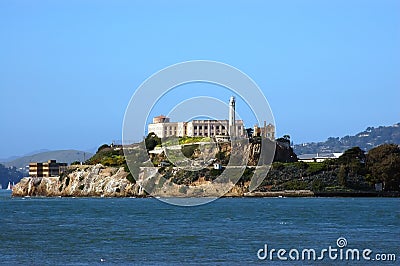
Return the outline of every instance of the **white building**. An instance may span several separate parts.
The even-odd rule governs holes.
[[[298,160],[300,161],[307,162],[322,162],[328,159],[336,159],[340,157],[343,153],[318,153],[316,154],[303,154],[298,156]]]
[[[207,137],[230,136],[245,137],[246,133],[243,122],[242,120],[235,120],[235,97],[230,97],[229,114],[229,120],[193,120],[189,122],[171,122],[168,117],[162,115],[153,118],[153,123],[148,124],[148,132],[154,132],[159,138],[172,137],[170,136],[181,137],[185,136],[194,137]]]
[[[228,130],[229,126],[229,120],[193,120],[189,122],[169,122],[169,118],[164,117],[167,122],[155,122],[154,120],[160,118],[161,116],[154,118],[152,123],[148,125],[148,132],[154,132],[158,137],[162,138],[174,136],[179,137],[187,136],[192,137],[205,137],[228,136],[229,134]],[[234,127],[238,137],[245,137],[246,135],[245,129],[242,120],[236,120]]]

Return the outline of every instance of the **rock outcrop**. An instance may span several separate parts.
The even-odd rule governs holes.
[[[222,170],[214,169],[209,159],[214,157],[215,150],[199,149],[202,153],[193,155],[190,162],[198,160],[204,161],[204,165],[199,164],[201,170],[190,171],[181,166],[155,167],[144,167],[145,164],[139,164],[139,171],[131,174],[126,171],[124,167],[106,167],[101,164],[91,165],[82,165],[70,166],[67,171],[60,176],[52,177],[31,177],[23,178],[13,189],[12,196],[91,197],[138,197],[147,195],[145,191],[151,191],[152,196],[169,197],[217,197],[222,195],[236,197],[244,196],[248,192],[249,188],[251,173],[257,165],[262,151],[270,155],[264,156],[262,164],[267,165],[271,163],[272,159],[271,155],[275,151],[275,159],[287,162],[297,160],[290,147],[286,147],[268,140],[264,148],[259,141],[249,143],[236,142],[234,148],[229,144],[220,144],[217,150],[220,156],[219,161],[226,166],[228,160],[231,165],[226,167]],[[168,159],[164,153],[156,156],[156,161],[162,161]],[[238,172],[239,167],[245,167],[247,162],[247,167],[247,172]],[[237,173],[243,173],[243,178],[239,180]],[[240,156],[236,156],[237,151],[241,151]],[[137,182],[133,179],[132,175],[137,177]],[[246,163],[243,158],[249,158]],[[236,153],[232,153],[232,149],[236,151]],[[199,153],[195,148],[195,152]]]
[[[130,182],[127,178],[128,174],[123,167],[118,168],[114,167],[105,167],[100,164],[92,166],[80,166],[70,167],[67,173],[56,177],[27,177],[22,179],[19,183],[14,186],[12,194],[14,196],[56,196],[69,197],[73,196],[80,197],[119,197],[140,196],[144,196],[144,192],[140,190],[138,185]]]
[[[242,197],[247,190],[247,186],[235,186],[232,182],[225,183],[212,183],[201,178],[189,185],[181,184],[175,184],[172,179],[165,180],[163,174],[158,173],[158,168],[150,167],[151,171],[143,166],[139,175],[139,181],[133,183],[127,179],[129,173],[125,172],[124,167],[105,167],[100,164],[92,166],[87,165],[81,166],[71,166],[66,173],[60,176],[50,177],[27,177],[22,179],[13,189],[12,195],[16,197],[32,196],[61,197],[143,197],[148,196],[141,185],[148,189],[150,185],[146,185],[146,181],[153,182],[152,189],[152,196],[169,197],[189,197],[220,196],[221,192],[227,192],[225,196]],[[176,174],[180,171],[174,168],[172,172]]]

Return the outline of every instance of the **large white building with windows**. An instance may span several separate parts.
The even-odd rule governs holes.
[[[158,137],[162,138],[174,136],[179,137],[187,136],[192,137],[204,137],[229,136],[229,120],[193,120],[189,122],[170,122],[170,118],[163,116],[153,117],[153,123],[148,125],[148,132],[154,132]],[[235,131],[237,132],[237,136],[242,137],[246,135],[245,129],[242,120],[235,120]],[[163,122],[159,121],[162,120]]]
[[[221,140],[228,139],[234,137],[246,137],[247,135],[243,121],[235,119],[235,97],[231,96],[229,103],[229,120],[194,120],[187,122],[171,122],[169,117],[161,115],[153,118],[153,123],[148,124],[148,133],[153,132],[160,138],[171,137],[182,137],[186,136],[191,137],[215,137]],[[271,124],[266,125],[266,121],[264,121],[264,126],[259,128],[258,124],[254,126],[254,132],[253,136],[260,136],[275,140],[275,126]]]
[[[230,136],[245,137],[246,133],[243,122],[242,120],[235,120],[235,97],[230,97],[229,114],[229,120],[194,120],[187,122],[171,122],[169,117],[161,115],[153,118],[153,123],[148,124],[148,133],[152,132],[161,138],[169,137],[173,136],[178,137],[182,137],[186,136],[193,137],[207,137]]]

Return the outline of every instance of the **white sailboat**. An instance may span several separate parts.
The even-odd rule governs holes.
[[[12,189],[11,182],[9,182],[7,188],[7,190],[11,190]]]

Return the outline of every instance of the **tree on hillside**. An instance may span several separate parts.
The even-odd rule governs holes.
[[[347,171],[345,166],[343,165],[341,165],[339,169],[339,171],[337,176],[339,185],[345,187],[347,183]]]
[[[366,157],[365,152],[358,147],[354,147],[345,151],[337,160],[338,163],[342,166],[343,166],[346,171],[346,175],[350,176],[354,176],[366,174],[366,169],[365,165]],[[342,172],[343,174],[343,169]]]
[[[147,150],[153,150],[157,145],[161,145],[161,140],[155,133],[151,132],[150,132],[145,139],[145,145]]]
[[[290,146],[290,136],[288,135],[283,135],[285,136],[276,139],[276,142],[284,143]]]
[[[365,163],[366,158],[365,153],[365,152],[358,147],[354,147],[345,151],[338,159],[339,163],[345,164],[349,164],[352,162],[357,161],[355,162]]]
[[[111,147],[107,144],[102,144],[104,145],[101,145],[98,149],[96,153],[98,153],[102,151],[107,149],[108,151],[110,148]]]
[[[400,149],[398,145],[392,144],[384,144],[370,150],[367,156],[367,165],[368,169],[371,173],[368,179],[372,183],[383,183],[384,190],[389,191],[400,191]]]
[[[253,128],[246,128],[246,131],[247,135],[249,138],[253,136],[254,130]]]

